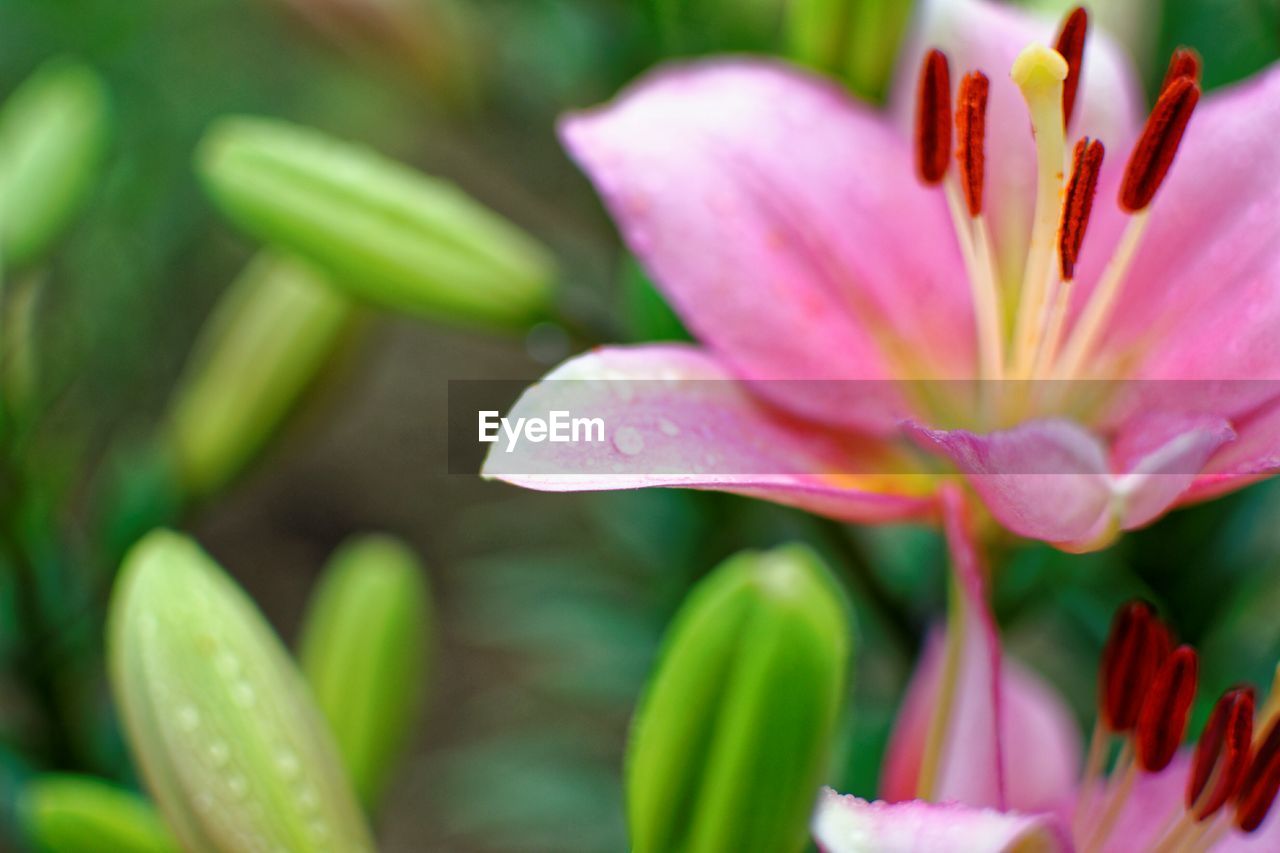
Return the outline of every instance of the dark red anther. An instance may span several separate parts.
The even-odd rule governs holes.
[[[1273,720],[1264,738],[1255,751],[1236,795],[1237,808],[1235,820],[1236,826],[1244,832],[1253,832],[1264,822],[1280,789],[1280,720]]]
[[[1102,656],[1099,688],[1101,713],[1104,724],[1113,732],[1127,732],[1136,725],[1143,698],[1166,655],[1162,639],[1164,633],[1152,605],[1144,601],[1132,601],[1117,611]]]
[[[956,126],[958,141],[957,159],[961,175],[961,181],[970,215],[976,217],[982,213],[985,165],[985,123],[990,81],[980,70],[965,75],[960,84],[957,103]]]
[[[1083,55],[1088,26],[1088,15],[1084,7],[1075,7],[1063,21],[1054,49],[1067,61],[1068,72],[1063,84],[1063,108],[1064,126],[1069,126],[1075,106],[1080,81]]]
[[[1135,733],[1136,756],[1139,764],[1147,772],[1160,772],[1171,762],[1184,736],[1191,705],[1195,697],[1198,666],[1198,656],[1192,647],[1184,645],[1174,650],[1157,674],[1142,704]]]
[[[1195,753],[1185,799],[1188,810],[1193,810],[1196,820],[1202,820],[1217,812],[1238,789],[1248,767],[1253,734],[1253,720],[1255,708],[1255,694],[1252,686],[1242,686],[1227,691],[1217,702],[1202,733]],[[1201,800],[1210,779],[1216,773],[1217,782],[1212,791]]]
[[[1128,162],[1120,194],[1120,203],[1127,211],[1136,212],[1146,208],[1151,202],[1170,168],[1188,122],[1198,102],[1200,90],[1196,82],[1186,77],[1177,77],[1162,91]]]
[[[1166,90],[1174,80],[1185,77],[1199,84],[1201,77],[1202,64],[1201,57],[1194,49],[1186,47],[1177,47],[1172,54],[1166,74],[1161,86],[1161,91]]]
[[[949,64],[946,55],[934,48],[926,54],[921,69],[917,108],[916,140],[917,169],[921,180],[928,184],[938,184],[945,176],[951,156],[951,90]]]
[[[1071,175],[1066,189],[1059,238],[1059,254],[1062,279],[1073,280],[1075,268],[1088,224],[1105,150],[1102,142],[1084,137],[1075,146]]]

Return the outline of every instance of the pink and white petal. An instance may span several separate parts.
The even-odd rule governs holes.
[[[1154,414],[1131,419],[1120,431],[1110,455],[1101,440],[1074,422],[1059,419],[1031,420],[1013,428],[981,435],[965,431],[929,430],[912,424],[907,429],[924,445],[944,453],[963,472],[997,520],[1018,534],[1044,540],[1071,551],[1093,550],[1106,544],[1119,532],[1146,524],[1171,507],[1191,486],[1213,453],[1236,437],[1227,422],[1215,416]]]
[[[972,312],[962,265],[943,197],[917,185],[908,144],[887,121],[828,81],[775,61],[717,60],[669,67],[646,77],[606,106],[568,117],[560,127],[566,146],[595,184],[625,238],[693,332],[746,379],[890,379],[907,369],[913,377],[971,375],[974,356]],[[889,430],[893,416],[806,393],[796,404],[803,414],[862,429]],[[785,395],[785,383],[775,383],[770,390]]]
[[[913,121],[916,78],[924,52],[939,47],[949,56],[954,81],[970,70],[982,70],[991,80],[987,121],[987,209],[1004,277],[1011,285],[1020,279],[1035,201],[1036,155],[1027,108],[1009,73],[1016,56],[1031,43],[1053,44],[1060,21],[982,0],[923,0],[918,5],[917,20],[901,58],[894,93],[894,111],[902,131],[909,132]],[[1123,154],[1136,136],[1142,117],[1140,89],[1131,63],[1117,43],[1094,28],[1087,41],[1076,111],[1070,130],[1069,140],[1085,135],[1102,140],[1108,151],[1100,181],[1100,192],[1112,198],[1123,169]],[[1096,205],[1078,280],[1083,287],[1096,275],[1095,257],[1109,253],[1119,234],[1121,220],[1113,205]]]
[[[1001,812],[993,809],[968,807],[957,803],[938,804],[915,801],[892,803],[870,802],[824,789],[812,823],[812,836],[822,853],[934,853],[946,850],[970,853],[1000,853],[1016,851],[1067,851],[1071,849],[1060,828],[1050,816]]]
[[[1246,486],[1280,472],[1280,400],[1275,400],[1251,413],[1231,422],[1238,439],[1214,454],[1205,466],[1205,470],[1180,499],[1181,504],[1210,499]]]
[[[1165,183],[1152,205],[1148,231],[1119,299],[1111,328],[1104,336],[1112,354],[1140,359],[1135,374],[1146,379],[1280,379],[1280,339],[1273,333],[1280,320],[1280,222],[1274,213],[1280,205],[1280,148],[1274,144],[1275,128],[1280,125],[1280,68],[1278,64],[1245,82],[1207,95],[1193,117]]]
[[[675,344],[600,349],[570,360],[524,392],[506,418],[514,424],[519,418],[550,420],[553,412],[571,413],[571,418],[601,419],[604,440],[511,442],[500,434],[482,468],[482,476],[544,491],[590,491],[663,486],[721,490],[767,499],[846,520],[876,522],[926,516],[934,511],[930,478],[910,472],[888,456],[895,451],[871,440],[837,436],[779,412],[758,400],[715,357],[693,346]]]
[[[955,575],[953,587],[960,595],[960,625],[949,626],[961,643],[953,691],[953,710],[930,799],[1040,813],[1059,807],[1074,788],[1079,766],[1080,738],[1068,708],[1054,690],[1030,670],[1015,661],[1002,659],[996,627],[987,604],[982,568],[960,496],[954,489],[943,492],[944,519]],[[881,784],[882,797],[891,802],[909,800],[919,796],[921,767],[931,722],[941,692],[947,646],[939,634],[930,639],[909,687],[887,750]]]

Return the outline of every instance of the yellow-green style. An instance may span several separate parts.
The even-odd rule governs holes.
[[[237,475],[272,436],[337,351],[353,316],[354,304],[307,264],[292,258],[265,253],[254,260],[224,294],[201,333],[169,405],[165,438],[171,449],[184,492],[200,498],[218,490]]]
[[[109,132],[109,110],[106,86],[94,70],[80,63],[59,58],[42,66],[9,97],[0,110],[0,269],[21,267],[39,258],[80,210],[83,202],[100,173]]]
[[[849,651],[848,610],[832,578],[815,554],[799,545],[767,552],[738,554],[721,565],[693,591],[668,632],[661,659],[638,709],[628,750],[627,803],[633,853],[795,853],[804,847],[810,815],[828,762],[836,720],[845,690]]]
[[[450,184],[422,174],[362,146],[339,141],[314,130],[272,119],[233,117],[220,120],[207,133],[198,153],[198,169],[209,195],[228,218],[255,239],[299,254],[324,269],[338,286],[379,306],[434,318],[484,324],[519,324],[534,315],[546,304],[555,272],[550,253],[527,235]]]
[[[368,808],[373,808],[417,715],[428,676],[428,648],[433,620],[431,600],[423,567],[408,546],[386,535],[369,535],[350,540],[333,556],[312,598],[304,624],[299,653],[301,667],[332,730],[357,793]]]
[[[297,853],[340,850],[361,853],[375,848],[331,735],[299,671],[252,601],[191,539],[161,529],[148,534],[127,555],[109,607],[108,650],[112,685],[131,750],[150,792],[185,849],[194,853],[238,853],[250,849],[286,850]]]
[[[47,774],[37,777],[26,786],[20,798],[19,812],[27,836],[35,850],[45,853],[82,853],[93,850],[109,850],[113,853],[179,853],[180,848],[152,805],[139,795],[94,777],[65,774]]]

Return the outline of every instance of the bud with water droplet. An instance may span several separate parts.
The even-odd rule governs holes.
[[[197,165],[208,192],[225,215],[247,233],[264,242],[297,253],[324,269],[339,287],[382,307],[438,318],[490,324],[518,323],[529,319],[545,305],[555,271],[550,253],[533,239],[450,184],[422,174],[360,146],[333,139],[317,131],[277,120],[234,116],[216,122],[201,144]]]
[[[131,750],[153,797],[184,847],[196,851],[288,850],[292,853],[374,850],[368,829],[325,722],[292,660],[251,600],[191,539],[162,529],[148,534],[126,557],[110,606],[108,636],[111,681]]]
[[[301,667],[331,728],[357,793],[368,807],[374,806],[417,714],[428,673],[427,647],[432,617],[430,596],[423,567],[408,546],[387,535],[369,535],[350,540],[333,556],[313,596],[304,625],[299,655]]]
[[[0,110],[0,266],[22,267],[45,252],[79,210],[90,188],[98,177],[108,136],[109,110],[105,84],[91,68],[64,58],[46,63],[8,98]]]
[[[354,305],[310,265],[288,256],[264,253],[252,262],[223,295],[200,335],[170,403],[165,432],[184,492],[197,497],[213,493],[234,478],[273,435],[340,346],[354,316]]]
[[[835,583],[816,555],[802,546],[787,546],[770,552],[741,554],[728,560],[695,588],[668,632],[662,656],[637,713],[628,752],[628,808],[633,853],[794,853],[804,846],[809,820],[828,761],[836,720],[845,691],[849,651],[848,610]]]
[[[65,774],[47,774],[35,778],[25,787],[19,802],[19,812],[23,827],[34,848],[45,853],[80,853],[91,850],[108,850],[114,853],[179,853],[179,845],[152,805],[139,795],[94,777]]]

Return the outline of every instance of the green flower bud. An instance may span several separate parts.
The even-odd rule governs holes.
[[[108,136],[108,100],[104,84],[92,68],[67,60],[55,60],[44,65],[12,94],[0,110],[0,264],[6,267],[20,267],[44,253],[79,210],[99,171]]]
[[[313,597],[304,625],[299,655],[301,667],[333,732],[352,782],[365,805],[373,807],[417,714],[427,676],[427,646],[432,618],[431,603],[424,570],[412,551],[391,536],[365,536],[346,543],[331,560]]]
[[[35,849],[47,853],[81,853],[92,850],[107,850],[113,853],[179,853],[178,844],[151,804],[141,796],[96,778],[85,776],[50,774],[35,778],[22,793],[19,809],[24,828]]]
[[[788,56],[799,62],[844,80],[854,92],[866,98],[878,101],[884,99],[897,59],[898,51],[913,5],[912,0],[792,0],[787,9]]]
[[[209,194],[227,217],[256,239],[293,251],[317,264],[353,294],[387,308],[434,317],[484,323],[523,322],[546,302],[555,267],[547,249],[448,183],[424,175],[362,147],[335,140],[313,130],[274,120],[239,117],[220,120],[207,134],[199,151],[198,166]]]
[[[110,605],[108,647],[112,684],[132,753],[161,811],[187,851],[238,853],[248,850],[329,851],[373,851],[371,838],[328,729],[295,665],[253,603],[192,540],[160,529],[149,534],[128,553]]]
[[[337,350],[353,316],[354,305],[308,265],[289,257],[266,254],[259,256],[227,290],[200,335],[170,404],[166,433],[184,491],[196,497],[217,491],[238,474],[276,431]]]
[[[744,553],[729,559],[694,589],[667,634],[661,659],[637,713],[628,752],[628,807],[633,853],[794,853],[804,846],[809,818],[818,793],[844,691],[849,650],[848,615],[840,592],[815,554],[799,545],[762,553]]]

